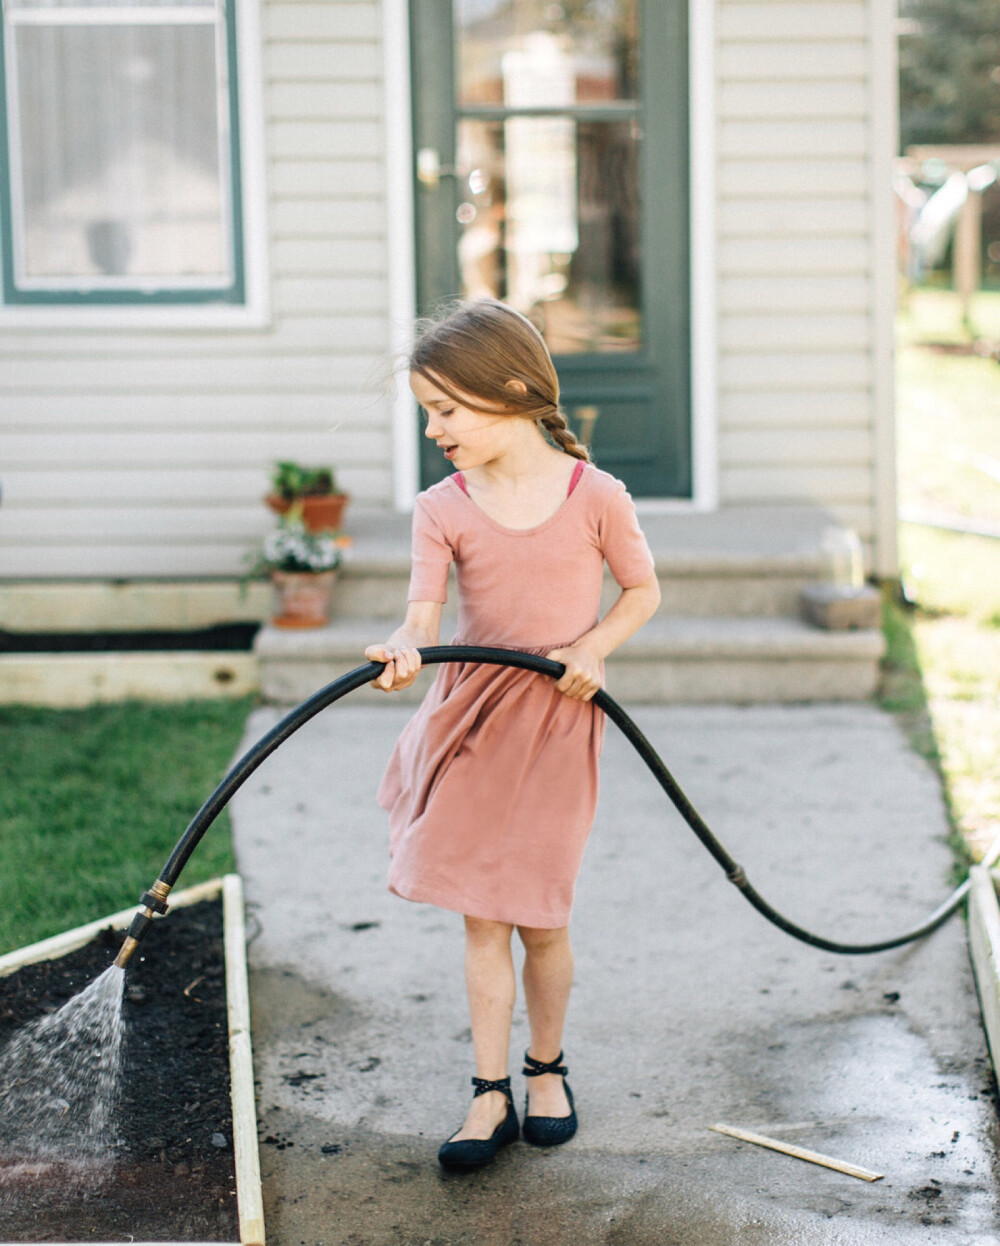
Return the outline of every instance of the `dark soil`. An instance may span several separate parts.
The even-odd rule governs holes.
[[[47,652],[164,651],[250,651],[254,637],[261,625],[257,622],[239,622],[192,630],[137,631],[75,633],[14,632],[0,629],[0,652],[16,653]]]
[[[34,1163],[0,1165],[0,1242],[217,1241],[239,1241],[233,1154],[221,899],[173,910],[154,926],[126,969],[124,1061],[116,1145],[97,1182],[79,1165]],[[28,966],[0,981],[0,1045],[25,1023],[61,1006],[111,964],[123,935],[108,929],[85,947],[56,960]]]

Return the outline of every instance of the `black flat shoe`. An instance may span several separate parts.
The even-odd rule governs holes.
[[[519,1137],[519,1122],[514,1105],[508,1076],[500,1080],[492,1081],[475,1077],[471,1079],[475,1087],[474,1098],[493,1090],[504,1092],[508,1102],[506,1116],[488,1139],[465,1139],[458,1141],[446,1141],[439,1150],[438,1159],[443,1168],[449,1171],[471,1171],[482,1167],[492,1162],[500,1148],[513,1142]]]
[[[526,1094],[524,1118],[522,1132],[525,1141],[536,1146],[552,1146],[561,1144],[573,1137],[577,1130],[578,1122],[571,1089],[564,1079],[564,1088],[571,1111],[567,1117],[528,1116],[528,1099]],[[533,1058],[526,1052],[523,1073],[526,1078],[551,1073],[560,1074],[565,1080],[568,1070],[562,1063],[563,1052],[552,1062],[544,1063]]]

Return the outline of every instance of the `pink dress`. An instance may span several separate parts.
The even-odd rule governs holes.
[[[509,667],[453,662],[439,664],[425,698],[397,740],[376,796],[389,815],[390,846],[389,889],[397,895],[478,917],[545,929],[568,925],[578,871],[595,813],[606,715],[593,704],[564,696],[550,677]],[[458,596],[458,629],[450,643],[514,648],[541,655],[572,643],[597,624],[604,560],[621,588],[636,586],[652,575],[654,563],[625,485],[609,473],[582,461],[566,499],[550,519],[530,529],[512,529],[496,523],[469,497],[457,472],[417,495],[413,519],[410,600],[446,602],[449,565],[455,561]]]

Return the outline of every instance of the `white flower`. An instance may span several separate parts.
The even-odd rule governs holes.
[[[341,559],[341,550],[332,537],[326,534],[315,534],[306,532],[302,520],[282,520],[278,528],[266,537],[263,544],[263,561],[273,569],[292,572],[320,572],[334,569],[339,566]]]

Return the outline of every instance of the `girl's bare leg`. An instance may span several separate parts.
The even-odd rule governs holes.
[[[523,980],[531,1036],[529,1055],[545,1063],[555,1060],[561,1051],[564,1022],[574,973],[574,962],[568,927],[544,929],[518,926],[518,931],[525,949]],[[533,1116],[564,1117],[570,1114],[569,1102],[565,1095],[563,1077],[557,1074],[545,1074],[525,1079],[529,1095],[529,1114]]]
[[[516,989],[516,985],[510,941],[513,928],[510,924],[465,916],[466,942],[465,970],[477,1076],[491,1081],[507,1077],[511,1025]],[[492,1091],[473,1098],[464,1125],[450,1140],[456,1141],[468,1138],[488,1139],[507,1114],[507,1098],[500,1091]]]

